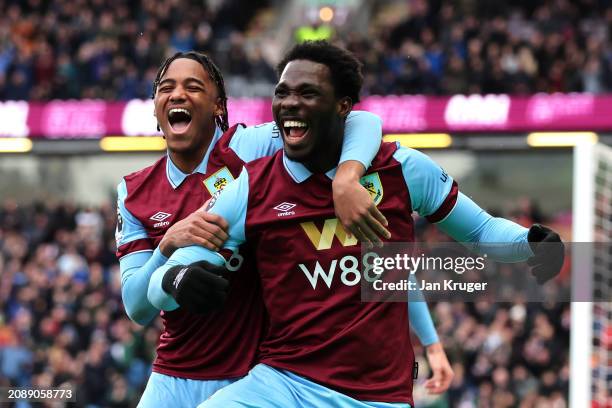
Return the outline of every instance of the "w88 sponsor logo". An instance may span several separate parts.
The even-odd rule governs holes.
[[[297,266],[304,274],[313,289],[317,288],[319,280],[323,281],[327,288],[331,288],[334,278],[339,279],[342,284],[349,287],[359,284],[362,278],[369,282],[373,282],[381,277],[380,275],[374,272],[374,259],[380,256],[372,251],[364,254],[361,260],[362,269],[360,263],[357,257],[350,255],[346,255],[339,259],[333,259],[327,264],[322,264],[318,261],[308,264],[301,263]]]

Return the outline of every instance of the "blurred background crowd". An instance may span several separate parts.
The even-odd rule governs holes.
[[[76,391],[78,406],[97,407],[128,407],[137,402],[147,380],[160,329],[160,318],[144,329],[128,319],[121,304],[120,275],[114,252],[115,209],[110,205],[94,208],[80,208],[71,203],[22,205],[6,200],[0,208],[0,296],[2,307],[0,311],[0,386],[17,386],[54,387],[70,383]],[[436,326],[453,366],[456,376],[449,392],[441,399],[433,398],[417,387],[416,400],[419,407],[565,407],[568,388],[569,322],[569,304],[518,303],[510,304],[480,302],[476,303],[439,303],[430,305]],[[531,207],[522,207],[516,202],[511,217],[519,222],[529,223],[541,216]],[[423,351],[417,346],[416,354],[421,364],[420,383],[428,376]],[[421,225],[422,239],[434,238],[438,233],[433,227]],[[557,218],[548,218],[547,222],[562,230],[566,225]]]
[[[350,23],[342,24],[348,10],[340,7],[322,13],[303,12],[298,19],[288,19],[283,11],[291,3],[270,0],[242,1],[172,1],[137,0],[110,2],[99,0],[20,0],[0,0],[0,100],[39,100],[81,98],[121,99],[149,98],[156,71],[164,58],[174,52],[196,49],[210,54],[226,76],[231,96],[270,96],[275,79],[274,67],[282,50],[276,44],[284,35],[280,24],[291,24],[286,41],[316,38],[333,38],[355,52],[366,65],[365,94],[417,94],[498,93],[525,94],[537,92],[581,92],[601,93],[612,89],[612,49],[609,44],[612,24],[612,2],[603,0],[553,0],[543,1],[449,0],[368,1],[359,6],[368,17],[363,24],[354,5]],[[345,0],[339,4],[357,2]]]
[[[309,39],[332,39],[356,53],[364,65],[364,95],[422,94],[437,95],[500,93],[519,95],[546,92],[586,92],[594,94],[612,92],[612,0],[328,0],[170,0],[166,1],[144,0],[0,0],[0,100],[48,101],[54,99],[88,99],[125,100],[150,97],[157,68],[171,53],[195,49],[210,54],[223,72],[229,97],[270,97],[276,80],[275,65],[290,44]],[[114,253],[115,208],[107,203],[89,208],[50,199],[44,203],[22,204],[0,195],[0,386],[54,387],[70,382],[77,391],[77,407],[133,407],[144,389],[160,330],[160,319],[144,329],[128,320],[121,303],[119,267]],[[476,302],[430,304],[434,320],[456,374],[451,389],[443,398],[434,399],[417,386],[416,406],[429,408],[514,407],[568,407],[569,304]],[[542,213],[529,198],[511,202],[498,212],[526,226],[542,221],[567,234],[572,227],[567,213]],[[440,240],[435,229],[421,224],[422,240]],[[55,173],[41,171],[40,180],[63,174],[64,166]],[[503,193],[522,192],[525,186],[514,180],[513,188]],[[0,177],[15,184],[18,179],[5,172]],[[426,364],[421,349],[416,346],[423,368]],[[494,151],[495,167],[500,156]],[[552,156],[545,156],[549,169]],[[481,166],[477,172],[487,177]],[[423,369],[418,382],[426,377]]]

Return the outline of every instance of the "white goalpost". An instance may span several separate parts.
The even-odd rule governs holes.
[[[609,250],[610,245],[584,245],[580,251],[576,251],[572,259],[572,299],[576,301],[571,306],[570,357],[570,386],[569,407],[612,407],[612,341],[609,337],[612,333],[612,255]],[[586,243],[600,242],[612,243],[612,148],[601,144],[584,143],[577,145],[574,149],[572,241]]]

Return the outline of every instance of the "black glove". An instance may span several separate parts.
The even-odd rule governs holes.
[[[528,235],[528,240],[534,255],[526,262],[532,267],[531,271],[536,278],[538,284],[542,284],[556,276],[560,271],[564,261],[565,253],[565,249],[558,233],[550,229],[539,224],[533,224],[529,230]]]
[[[172,296],[180,306],[194,313],[206,313],[212,311],[221,309],[226,299],[229,286],[229,281],[223,276],[228,272],[225,267],[217,266],[205,261],[201,261],[187,266],[176,266],[169,269],[165,274],[162,281],[162,286],[163,290]]]

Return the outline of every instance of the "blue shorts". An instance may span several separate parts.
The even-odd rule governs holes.
[[[148,381],[145,389],[138,404],[138,408],[154,408],[168,407],[177,408],[188,407],[193,408],[222,388],[236,381],[238,379],[214,380],[196,380],[180,378],[153,372]]]
[[[199,405],[198,408],[288,408],[297,407],[320,408],[328,407],[341,408],[410,408],[409,404],[403,403],[364,402],[356,400],[346,395],[330,389],[285,370],[279,370],[263,364],[257,364],[246,377],[216,392],[211,398]]]

